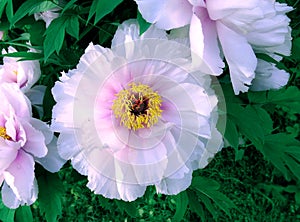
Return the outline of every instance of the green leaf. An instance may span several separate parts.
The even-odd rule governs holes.
[[[215,218],[216,214],[212,212],[214,212],[214,208],[212,204],[212,202],[222,210],[230,217],[230,209],[235,208],[237,208],[233,202],[226,196],[219,191],[218,191],[220,188],[220,184],[216,181],[215,180],[199,176],[198,177],[194,177],[192,183],[192,188],[196,190],[198,196],[203,202],[206,207]]]
[[[128,215],[134,218],[136,218],[137,212],[137,208],[135,202],[127,202],[119,200],[116,200],[116,203],[119,208],[121,211],[125,211]]]
[[[188,191],[189,207],[190,210],[198,215],[201,219],[201,221],[205,221],[205,215],[203,207],[199,201],[197,197],[198,197],[195,193],[195,192],[189,189]]]
[[[31,213],[31,208],[28,206],[21,206],[23,207],[19,207],[16,211],[15,220],[15,222],[32,222],[33,220],[32,211]]]
[[[238,149],[239,141],[239,137],[236,125],[231,121],[227,121],[226,124],[226,128],[224,137],[233,148]]]
[[[54,2],[48,1],[44,1],[36,3],[28,13],[30,15],[34,14],[35,13],[44,12],[50,10],[54,8],[57,8],[57,4],[52,3]]]
[[[178,194],[179,195],[174,196],[176,203],[176,211],[172,221],[181,221],[183,218],[187,209],[189,199],[187,193],[184,191]]]
[[[273,163],[274,166],[284,175],[287,180],[290,180],[291,176],[295,176],[299,181],[300,177],[300,142],[291,135],[283,133],[279,133],[277,134],[269,135],[265,137],[265,143],[261,150],[260,150],[263,154],[266,159]]]
[[[300,95],[300,90],[295,86],[291,86],[287,88],[283,88],[279,90],[271,90],[268,92],[249,92],[248,95],[250,102],[263,105],[270,104],[278,105],[282,107],[287,107],[290,111],[292,114],[296,114],[300,113],[300,99],[299,101]]]
[[[110,1],[102,0],[93,0],[93,2],[89,12],[88,21],[86,22],[90,21],[90,20],[94,14],[96,14],[95,16],[94,25],[106,15],[113,11],[123,0],[114,0]]]
[[[148,23],[142,16],[138,10],[137,16],[137,20],[140,28],[140,34],[141,36],[144,32],[148,31],[147,30],[151,25],[151,23]]]
[[[62,47],[65,35],[65,31],[67,23],[68,17],[64,16],[63,16],[55,19],[51,22],[45,33],[46,37],[45,36],[44,47],[44,53],[45,61],[49,58],[51,54],[55,51],[58,53]]]
[[[46,172],[41,176],[38,179],[39,191],[38,200],[40,208],[42,214],[45,214],[46,221],[49,222],[53,222],[57,221],[57,217],[62,214],[62,199],[64,192],[64,188],[62,182],[58,177],[56,174],[53,174]]]
[[[4,222],[14,222],[15,209],[11,209],[5,206],[1,200],[0,202],[0,220]]]
[[[11,22],[11,26],[12,28],[15,24],[16,23],[23,18],[28,14],[30,14],[35,8],[40,6],[40,5],[44,4],[45,1],[37,0],[26,0],[28,1],[24,1],[24,2],[18,9],[15,14],[12,18],[10,22]]]
[[[7,1],[6,11],[6,15],[10,23],[12,21],[13,15],[13,4],[12,0],[8,0],[10,1]]]
[[[78,40],[79,38],[79,24],[78,17],[74,15],[75,16],[70,16],[68,20],[67,19],[66,32]]]
[[[28,52],[15,52],[13,53],[9,53],[0,55],[0,57],[13,57],[20,58],[20,62],[22,60],[37,60],[42,58],[44,56],[40,53]]]
[[[1,18],[6,5],[9,0],[1,0],[0,3],[0,18]]]
[[[240,133],[245,136],[257,147],[262,146],[264,139],[265,132],[264,131],[264,127],[260,124],[264,124],[262,122],[258,121],[257,114],[255,110],[250,105],[245,108],[238,104],[228,103],[227,106],[228,117],[227,121],[229,122],[232,121],[236,126]]]
[[[61,14],[64,14],[65,11],[73,7],[74,3],[78,1],[76,0],[72,0],[70,1],[64,6],[62,11]]]

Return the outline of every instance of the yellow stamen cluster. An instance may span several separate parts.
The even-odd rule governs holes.
[[[152,126],[157,123],[160,116],[162,112],[161,107],[162,100],[160,95],[152,90],[149,86],[142,84],[138,84],[132,83],[128,85],[131,88],[122,90],[115,96],[118,97],[114,100],[112,108],[116,118],[120,118],[120,123],[127,127],[129,129],[137,130],[143,128],[148,128]]]
[[[6,128],[2,127],[0,127],[0,137],[1,137],[7,140],[11,140],[11,137],[10,136],[6,134]]]

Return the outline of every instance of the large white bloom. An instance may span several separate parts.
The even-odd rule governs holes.
[[[48,126],[44,122],[31,117],[31,106],[29,101],[20,90],[17,84],[3,83],[0,86],[0,99],[1,103],[0,110],[0,185],[2,185],[2,200],[5,205],[11,208],[16,208],[20,205],[30,205],[37,199],[38,189],[34,173],[35,162],[39,162],[45,168],[51,172],[57,172],[65,161],[60,158],[57,152],[56,141]]]
[[[189,34],[190,38],[191,49],[208,64],[215,75],[221,74],[224,67],[222,56],[224,56],[229,66],[231,79],[235,93],[246,92],[255,77],[255,70],[257,70],[257,59],[254,52],[272,53],[278,53],[289,56],[291,44],[291,37],[289,23],[289,18],[284,14],[293,9],[285,4],[278,3],[273,0],[250,0],[246,1],[232,0],[228,1],[212,0],[135,0],[142,15],[147,21],[153,23],[158,27],[166,30],[181,27],[190,24]],[[276,78],[282,81],[281,86],[285,81],[287,75],[281,75]],[[193,59],[196,65],[198,62],[197,57]],[[277,76],[281,73],[274,69]],[[202,69],[208,73],[209,70]],[[270,88],[273,84],[274,83],[270,83]]]
[[[210,76],[204,75],[200,71],[189,72],[191,61],[189,48],[167,39],[165,32],[152,27],[140,37],[139,28],[134,21],[127,21],[118,28],[112,42],[112,49],[104,48],[98,45],[90,44],[81,58],[77,68],[63,74],[60,81],[56,83],[52,91],[57,104],[54,106],[53,113],[52,129],[60,133],[58,141],[60,155],[66,159],[71,159],[73,167],[82,174],[88,176],[88,187],[96,193],[109,198],[114,198],[131,201],[143,195],[148,185],[154,185],[158,193],[169,194],[176,194],[190,186],[193,170],[205,167],[222,145],[222,138],[216,127],[217,114],[216,110],[217,98],[210,86]],[[198,78],[194,79],[192,74],[197,74]]]

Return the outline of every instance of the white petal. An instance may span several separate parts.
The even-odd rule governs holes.
[[[222,60],[220,56],[220,49],[218,44],[216,27],[214,21],[210,20],[206,10],[202,8],[199,8],[192,17],[190,28],[190,41],[192,53],[193,63],[196,67],[199,67],[201,71],[211,74],[216,75],[220,75],[223,71],[222,69],[225,65]]]
[[[256,76],[254,80],[253,79],[252,84],[250,88],[253,91],[260,91],[272,89],[278,89],[286,85],[289,79],[290,74],[283,70],[279,70],[275,65],[262,60],[258,60],[258,65],[256,71]]]
[[[230,29],[220,22],[216,22],[218,34],[222,47],[226,60],[229,66],[231,79],[233,87],[235,94],[239,94],[239,92],[244,92],[248,91],[248,85],[250,85],[252,80],[255,76],[254,72],[257,64],[257,60],[252,48],[244,36],[240,35],[234,31]]]
[[[48,151],[47,155],[45,157],[41,158],[35,158],[36,162],[40,163],[45,169],[53,173],[59,171],[61,167],[65,164],[66,160],[63,159],[59,156],[57,146],[57,141],[56,137],[53,137],[53,140],[47,145]]]
[[[138,8],[145,20],[151,23],[155,23],[157,27],[163,29],[167,30],[184,26],[189,24],[192,13],[192,5],[188,1],[184,0],[145,0],[136,0],[137,5],[138,3]]]

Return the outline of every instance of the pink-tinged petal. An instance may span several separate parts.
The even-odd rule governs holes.
[[[190,42],[192,53],[193,64],[197,67],[200,67],[201,71],[211,74],[215,75],[219,75],[223,72],[222,68],[225,66],[221,58],[220,53],[220,49],[218,44],[217,35],[216,29],[214,21],[210,20],[205,9],[199,7],[197,10],[197,16],[195,13],[192,17],[190,28]]]
[[[205,0],[188,0],[190,3],[191,4],[194,6],[206,7],[206,3]]]
[[[257,66],[255,79],[252,82],[252,84],[250,88],[252,91],[260,91],[274,89],[278,89],[286,85],[288,82],[290,75],[286,71],[278,69],[275,65],[262,60],[258,60],[258,66]]]
[[[26,203],[32,203],[32,202],[36,197],[34,190],[34,161],[32,156],[21,150],[19,150],[17,157],[7,169],[4,173],[4,177],[6,182],[12,190],[18,199],[18,200],[23,201]]]
[[[46,145],[52,141],[53,137],[53,133],[50,129],[48,125],[44,122],[41,121],[41,120],[33,118],[31,118],[30,123],[32,126],[32,127],[41,132],[42,132],[43,135],[45,139],[45,143]]]
[[[29,153],[36,157],[40,157],[38,158],[44,157],[47,153],[47,148],[45,142],[45,138],[42,132],[37,130],[30,125],[29,123],[25,122],[22,124],[26,133],[26,135],[27,139],[25,144],[23,147],[24,150]]]
[[[16,158],[18,153],[18,148],[20,147],[12,147],[7,144],[7,140],[6,142],[1,136],[0,141],[0,175],[5,171]]]
[[[66,160],[63,159],[59,156],[57,146],[57,141],[56,137],[53,137],[53,140],[47,145],[48,151],[47,155],[45,157],[41,158],[35,158],[36,162],[40,163],[45,169],[53,173],[58,172],[63,165],[65,164]]]
[[[136,0],[137,5],[138,3],[138,8],[145,20],[151,23],[155,23],[157,27],[163,29],[167,30],[184,26],[190,23],[190,21],[192,14],[192,5],[188,1],[184,0]]]
[[[9,105],[13,108],[16,115],[21,118],[27,119],[31,117],[31,104],[27,97],[26,97],[16,84],[3,83],[1,84],[0,85],[0,92],[1,90],[0,99],[2,101],[9,101]]]
[[[226,60],[229,66],[230,71],[230,75],[233,86],[234,92],[235,94],[239,94],[239,92],[244,92],[248,91],[248,85],[251,85],[251,82],[255,76],[254,72],[256,68],[257,64],[257,59],[250,44],[247,41],[245,37],[241,35],[230,29],[221,22],[216,22],[218,34],[222,47]]]
[[[206,1],[207,10],[211,19],[216,20],[226,17],[240,9],[248,9],[250,10],[260,5],[260,1],[259,0],[255,0],[239,1],[240,0],[225,1],[219,0],[209,1],[210,0]]]

